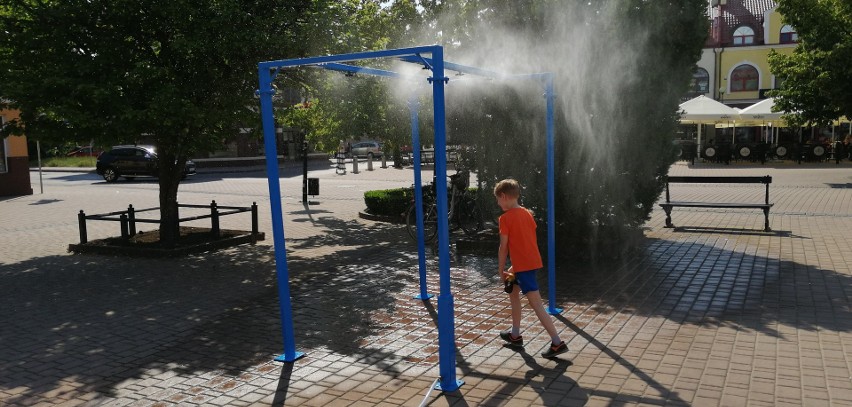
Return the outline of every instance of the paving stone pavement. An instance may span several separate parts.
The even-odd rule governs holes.
[[[67,245],[78,241],[76,211],[92,213],[157,206],[157,183],[142,180],[106,184],[87,172],[46,172],[44,194],[39,194],[38,174],[32,172],[35,195],[0,200],[0,405],[134,406],[199,405],[417,406],[424,401],[431,406],[693,405],[698,406],[852,406],[852,165],[741,164],[728,166],[674,164],[672,175],[772,175],[770,233],[762,232],[763,214],[754,210],[674,209],[675,229],[664,228],[664,213],[656,207],[645,227],[642,250],[628,259],[600,264],[559,264],[555,298],[564,311],[554,318],[571,351],[555,361],[537,356],[549,340],[528,308],[524,313],[525,350],[504,349],[496,333],[508,325],[508,302],[497,281],[495,259],[468,255],[453,259],[452,280],[456,317],[457,375],[466,383],[455,393],[426,392],[438,375],[437,302],[412,300],[419,293],[416,250],[401,226],[359,219],[365,190],[411,185],[411,170],[379,169],[338,175],[325,163],[313,163],[312,174],[322,180],[318,205],[301,205],[301,180],[293,167],[283,170],[282,188],[297,349],[307,355],[293,364],[272,361],[282,348],[273,253],[270,241],[177,259],[139,259],[66,253]],[[270,232],[267,183],[262,171],[247,169],[242,172],[204,172],[180,186],[180,202],[260,206],[261,231]],[[671,194],[678,199],[762,200],[762,186],[674,185]],[[115,224],[89,222],[91,239],[118,234]],[[222,217],[222,228],[247,228],[248,217]],[[429,256],[429,291],[438,290],[436,259]]]

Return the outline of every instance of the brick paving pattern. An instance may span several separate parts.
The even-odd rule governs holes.
[[[271,238],[259,244],[168,260],[66,254],[67,245],[78,240],[76,214],[81,208],[90,213],[157,206],[157,183],[143,180],[106,184],[90,173],[46,172],[44,195],[38,194],[38,174],[32,173],[36,195],[0,200],[0,405],[127,406],[200,405],[418,406],[438,374],[437,302],[412,299],[419,292],[416,250],[402,226],[359,219],[364,191],[411,185],[411,170],[379,169],[336,176],[332,167],[314,163],[311,175],[322,179],[318,205],[301,205],[301,179],[293,167],[283,171],[282,188],[297,349],[308,355],[292,364],[271,361],[282,349],[266,182],[263,172],[202,173],[180,186],[180,202],[244,206],[258,202],[262,229]],[[508,325],[508,302],[497,281],[495,259],[464,255],[451,262],[456,317],[457,375],[466,382],[456,393],[431,392],[429,406],[695,405],[754,406],[852,406],[852,166],[778,164],[721,166],[674,164],[670,173],[680,175],[772,175],[770,233],[762,232],[763,214],[756,210],[674,209],[675,229],[663,228],[665,214],[657,207],[645,227],[645,243],[637,256],[604,264],[558,264],[556,295],[563,312],[555,321],[571,350],[560,359],[548,360],[537,356],[549,340],[528,308],[524,313],[526,347],[522,352],[503,347],[496,333]],[[673,185],[672,195],[678,199],[762,200],[762,186]],[[115,235],[117,224],[89,221],[90,240]],[[222,228],[247,229],[249,216],[222,217]],[[429,291],[437,294],[437,260],[429,255]]]

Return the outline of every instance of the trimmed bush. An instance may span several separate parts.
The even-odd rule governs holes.
[[[404,212],[408,209],[413,195],[413,190],[410,188],[396,188],[396,189],[368,191],[364,193],[364,198],[366,206],[366,212],[373,215],[396,217],[401,217]]]

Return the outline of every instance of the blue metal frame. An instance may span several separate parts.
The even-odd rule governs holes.
[[[542,77],[545,82],[546,113],[547,171],[548,240],[548,270],[549,304],[547,310],[550,315],[557,315],[561,313],[562,309],[556,307],[555,292],[556,285],[555,276],[555,193],[554,144],[554,105],[555,97],[553,80],[553,76],[550,72]]]
[[[414,169],[414,181],[415,209],[417,229],[418,255],[418,264],[420,288],[420,292],[414,299],[425,300],[430,299],[434,295],[427,292],[427,275],[425,251],[425,239],[423,227],[424,218],[423,209],[422,176],[420,169],[421,167],[421,157],[418,153],[420,149],[419,118],[419,103],[418,96],[415,92],[410,98],[408,102],[411,116],[412,136],[412,153]]]
[[[276,361],[293,362],[305,354],[295,350],[295,344],[286,250],[283,226],[283,216],[272,101],[272,81],[282,68],[309,66],[338,71],[396,78],[407,78],[393,71],[344,64],[344,62],[368,59],[397,58],[403,61],[424,65],[433,72],[428,81],[432,84],[435,134],[434,148],[436,152],[446,151],[446,125],[444,88],[449,80],[445,75],[445,69],[490,78],[539,78],[544,81],[547,106],[548,260],[548,269],[550,292],[548,312],[554,315],[562,310],[555,307],[555,225],[553,143],[553,77],[551,73],[519,75],[508,75],[444,61],[442,46],[433,45],[407,48],[262,62],[258,64],[259,90],[269,188],[275,258],[284,352]],[[457,390],[464,382],[456,379],[456,349],[454,329],[454,299],[451,291],[449,245],[449,226],[447,216],[438,216],[438,243],[440,290],[438,302],[439,358],[440,381],[435,388],[448,392]],[[416,298],[425,300],[432,297],[426,289],[425,245],[423,231],[422,181],[420,171],[420,141],[418,123],[418,103],[415,94],[408,103],[411,110],[413,155],[415,167],[415,203],[418,228],[418,247],[421,293]],[[435,170],[438,213],[447,213],[447,166],[445,154],[435,154]]]

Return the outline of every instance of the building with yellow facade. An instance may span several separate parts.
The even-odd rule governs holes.
[[[703,95],[735,108],[744,109],[768,97],[767,92],[782,86],[783,79],[772,74],[768,61],[770,53],[792,54],[797,45],[798,37],[795,28],[784,21],[784,17],[777,10],[777,2],[769,0],[709,0],[707,14],[710,21],[710,30],[700,59],[696,65],[691,87],[684,100]],[[748,158],[744,155],[737,156],[739,151],[752,152],[758,147],[776,158],[794,158],[790,152],[804,151],[806,144],[827,146],[841,135],[852,133],[847,122],[837,127],[799,129],[785,128],[782,121],[760,123],[760,126],[745,126],[737,127],[731,123],[721,123],[704,125],[701,132],[704,136],[698,148],[700,154],[708,148],[730,150],[734,158]],[[687,141],[696,141],[695,126],[686,126],[679,137]]]
[[[694,75],[690,96],[704,95],[734,107],[744,108],[766,98],[766,91],[778,88],[783,80],[772,75],[768,62],[768,56],[772,50],[786,54],[792,53],[798,39],[795,28],[785,23],[782,15],[776,11],[777,5],[775,1],[765,0],[710,0],[708,14],[711,20],[710,32]]]

